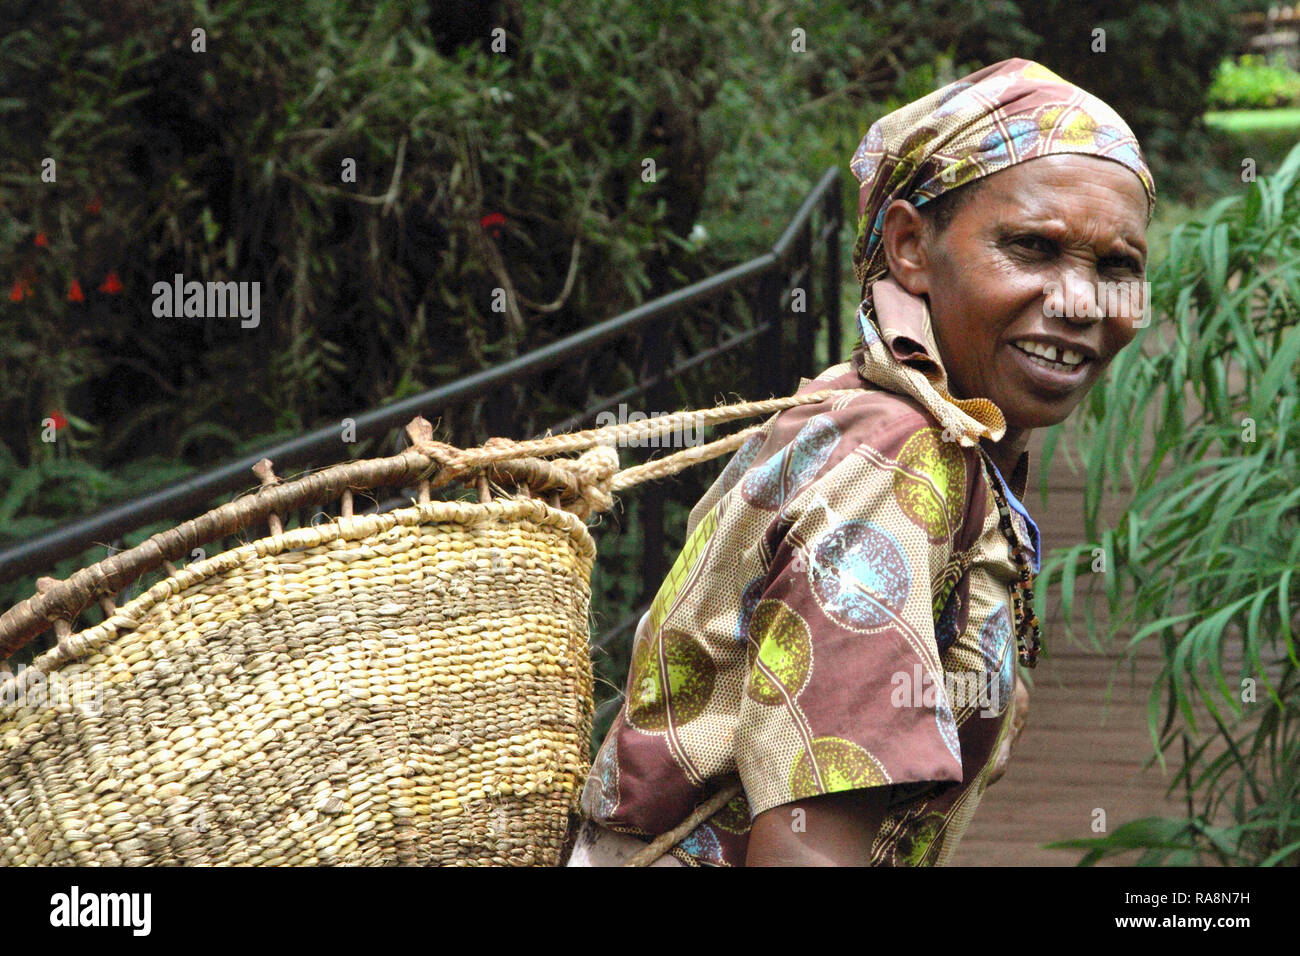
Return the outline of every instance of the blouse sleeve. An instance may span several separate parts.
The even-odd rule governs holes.
[[[973,487],[973,453],[943,439],[941,430],[919,413],[908,412],[889,427],[866,435],[783,508],[770,542],[772,560],[761,591],[746,606],[747,659],[735,731],[736,766],[754,815],[775,806],[816,795],[893,784],[963,780],[958,731],[946,696],[934,625],[935,615],[958,576],[952,554]]]

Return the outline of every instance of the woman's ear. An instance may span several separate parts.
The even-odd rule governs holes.
[[[892,202],[886,210],[883,226],[882,241],[888,269],[891,275],[901,286],[914,295],[928,294],[930,261],[929,251],[930,233],[925,221],[914,205],[905,200],[897,199]]]

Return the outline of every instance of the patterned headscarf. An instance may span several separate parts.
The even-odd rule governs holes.
[[[870,286],[888,273],[881,238],[885,211],[893,200],[902,198],[917,205],[992,173],[1033,158],[1060,153],[1083,153],[1117,161],[1138,175],[1148,197],[1148,223],[1155,206],[1154,182],[1134,134],[1109,105],[1035,62],[1017,57],[985,67],[881,118],[870,127],[849,165],[860,182],[858,230],[852,258],[864,301],[858,318],[865,338],[874,338],[864,323],[873,321]]]

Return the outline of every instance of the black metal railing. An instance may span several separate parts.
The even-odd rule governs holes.
[[[823,366],[842,360],[839,312],[842,199],[840,173],[832,167],[819,179],[771,250],[751,260],[501,364],[354,417],[351,426],[357,445],[395,435],[417,413],[432,418],[449,415],[497,434],[519,429],[523,413],[521,397],[550,373],[550,386],[581,395],[580,411],[526,435],[590,426],[597,414],[630,402],[667,411],[680,407],[689,373],[718,361],[735,359],[749,374],[745,399],[790,393],[800,376],[820,371],[813,347],[820,327],[825,332]],[[265,456],[281,474],[355,455],[340,455],[340,426],[330,425],[200,473],[159,490],[107,508],[0,551],[0,584],[52,568],[56,563],[108,542],[117,547],[125,536],[156,523],[193,517],[221,497],[249,490],[251,467]],[[665,482],[653,482],[637,490],[637,523],[643,535],[641,607],[595,640],[602,648],[634,626],[664,574],[670,559],[664,536]],[[737,294],[747,302],[745,321],[729,323],[722,318],[721,303]],[[608,366],[625,361],[630,385],[610,391]],[[387,510],[410,501],[406,495],[376,501],[370,510]],[[316,519],[322,509],[295,517],[299,525]],[[815,251],[824,252],[818,280]],[[802,310],[790,310],[798,295]]]

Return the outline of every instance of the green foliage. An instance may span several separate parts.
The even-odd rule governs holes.
[[[1204,116],[1207,127],[1217,139],[1214,152],[1208,157],[1216,167],[1215,174],[1225,174],[1223,183],[1216,191],[1220,194],[1236,188],[1244,169],[1252,163],[1257,173],[1274,172],[1300,139],[1300,108],[1281,108],[1266,110],[1209,111]],[[1204,165],[1200,171],[1203,179],[1206,172]]]
[[[1205,825],[1199,818],[1181,819],[1149,817],[1123,823],[1104,839],[1079,839],[1049,843],[1048,849],[1080,849],[1086,851],[1080,861],[1080,865],[1088,866],[1114,855],[1125,853],[1136,854],[1135,866],[1191,866],[1199,864],[1206,846],[1218,849],[1226,855],[1231,854],[1231,834],[1221,829]]]
[[[1278,169],[1170,232],[1168,255],[1151,274],[1154,320],[1113,363],[1107,381],[1092,393],[1081,427],[1088,540],[1045,561],[1043,585],[1060,581],[1066,618],[1076,612],[1076,588],[1088,580],[1087,594],[1104,589],[1111,633],[1131,633],[1126,651],[1154,641],[1163,657],[1163,670],[1149,698],[1150,729],[1159,762],[1172,746],[1184,760],[1172,786],[1184,789],[1189,812],[1178,845],[1198,858],[1238,864],[1300,864],[1300,820],[1292,812],[1300,794],[1300,664],[1296,652],[1300,602],[1294,578],[1300,566],[1300,380],[1300,153],[1297,146]],[[1104,495],[1120,493],[1126,483],[1131,488],[1119,523],[1107,527],[1098,517]],[[1096,841],[1090,858],[1131,848],[1134,830]],[[1174,862],[1177,849],[1166,840],[1142,844],[1158,852],[1147,861]],[[1087,631],[1096,644],[1104,630],[1085,603]],[[1090,574],[1095,546],[1103,550],[1106,574]]]
[[[1207,105],[1214,109],[1263,109],[1300,105],[1300,73],[1289,67],[1279,59],[1269,60],[1261,56],[1248,54],[1236,59],[1223,59],[1207,94]]]
[[[175,480],[192,470],[501,362],[765,250],[829,162],[844,167],[864,127],[846,109],[845,67],[859,54],[880,61],[878,24],[812,3],[796,16],[782,5],[751,0],[659,4],[651,17],[633,2],[516,5],[505,55],[472,41],[443,54],[438,6],[387,0],[362,8],[328,0],[300,4],[123,0],[108,20],[87,0],[63,0],[16,11],[0,41],[0,75],[17,78],[0,101],[0,182],[0,278],[31,283],[20,300],[0,299],[0,499],[10,503],[0,540],[7,543]],[[568,368],[480,407],[446,410],[438,437],[469,444],[493,434],[532,435],[588,404]],[[261,281],[261,325],[243,330],[237,321],[154,318],[152,285],[178,274],[202,281]],[[741,356],[704,367],[660,409],[711,404],[723,391],[749,390],[755,361]],[[753,321],[739,295],[679,324],[684,347],[700,350]],[[627,561],[599,578],[610,590],[592,603],[616,620],[647,584]],[[638,381],[627,341],[588,362],[594,386],[613,391]],[[40,423],[56,410],[70,421],[53,445],[42,441]],[[0,587],[5,607],[32,592],[31,578]],[[103,556],[102,547],[50,570],[61,575]],[[813,38],[804,54],[790,49],[795,26]],[[57,159],[57,182],[39,177],[46,155]],[[356,159],[357,182],[341,181],[346,158]],[[206,52],[191,48],[194,28],[206,30]],[[696,221],[707,226],[703,243],[688,238]],[[340,458],[373,452],[372,448],[340,448]],[[507,311],[494,307],[501,288],[509,290]],[[494,212],[505,218],[491,231],[482,222]],[[810,82],[825,94],[808,104]],[[68,301],[73,280],[84,301]]]
[[[97,23],[93,4],[63,3],[50,30],[44,9],[15,24],[0,48],[0,72],[10,76],[39,63],[38,74],[4,101],[3,174],[11,190],[0,245],[0,275],[32,274],[34,295],[3,307],[7,347],[0,404],[12,453],[24,464],[36,454],[36,424],[49,409],[76,410],[100,424],[109,446],[96,451],[108,465],[153,452],[200,462],[229,454],[230,437],[301,429],[490,365],[641,301],[672,232],[662,201],[664,187],[681,174],[650,131],[669,105],[683,113],[683,137],[710,93],[717,56],[706,42],[717,16],[680,3],[670,32],[645,19],[586,9],[531,12],[515,59],[466,47],[452,60],[434,52],[428,5],[388,2],[360,9],[335,2],[173,3],[127,5],[122,22]],[[262,325],[247,331],[234,322],[153,318],[153,284],[178,272],[201,281],[253,280],[262,282]],[[58,160],[58,183],[40,182],[40,160]],[[121,294],[95,291],[110,269],[122,279]],[[640,181],[644,158],[659,162],[659,183]],[[207,30],[207,52],[190,49],[190,28]],[[84,304],[65,300],[73,278],[87,291]],[[506,217],[492,237],[480,221],[493,212]],[[510,290],[505,314],[492,308],[496,288]],[[357,183],[340,179],[345,159],[356,160]],[[563,283],[574,255],[581,266],[571,289]]]
[[[1020,23],[1039,39],[1017,55],[1028,55],[1105,100],[1125,119],[1137,136],[1157,173],[1157,187],[1167,191],[1170,172],[1179,186],[1203,166],[1212,143],[1201,121],[1205,93],[1226,50],[1236,47],[1240,38],[1234,15],[1261,7],[1259,0],[1225,0],[1211,5],[1197,0],[1095,0],[1085,4],[1070,0],[1019,2]],[[1098,41],[1104,39],[1104,52]]]

